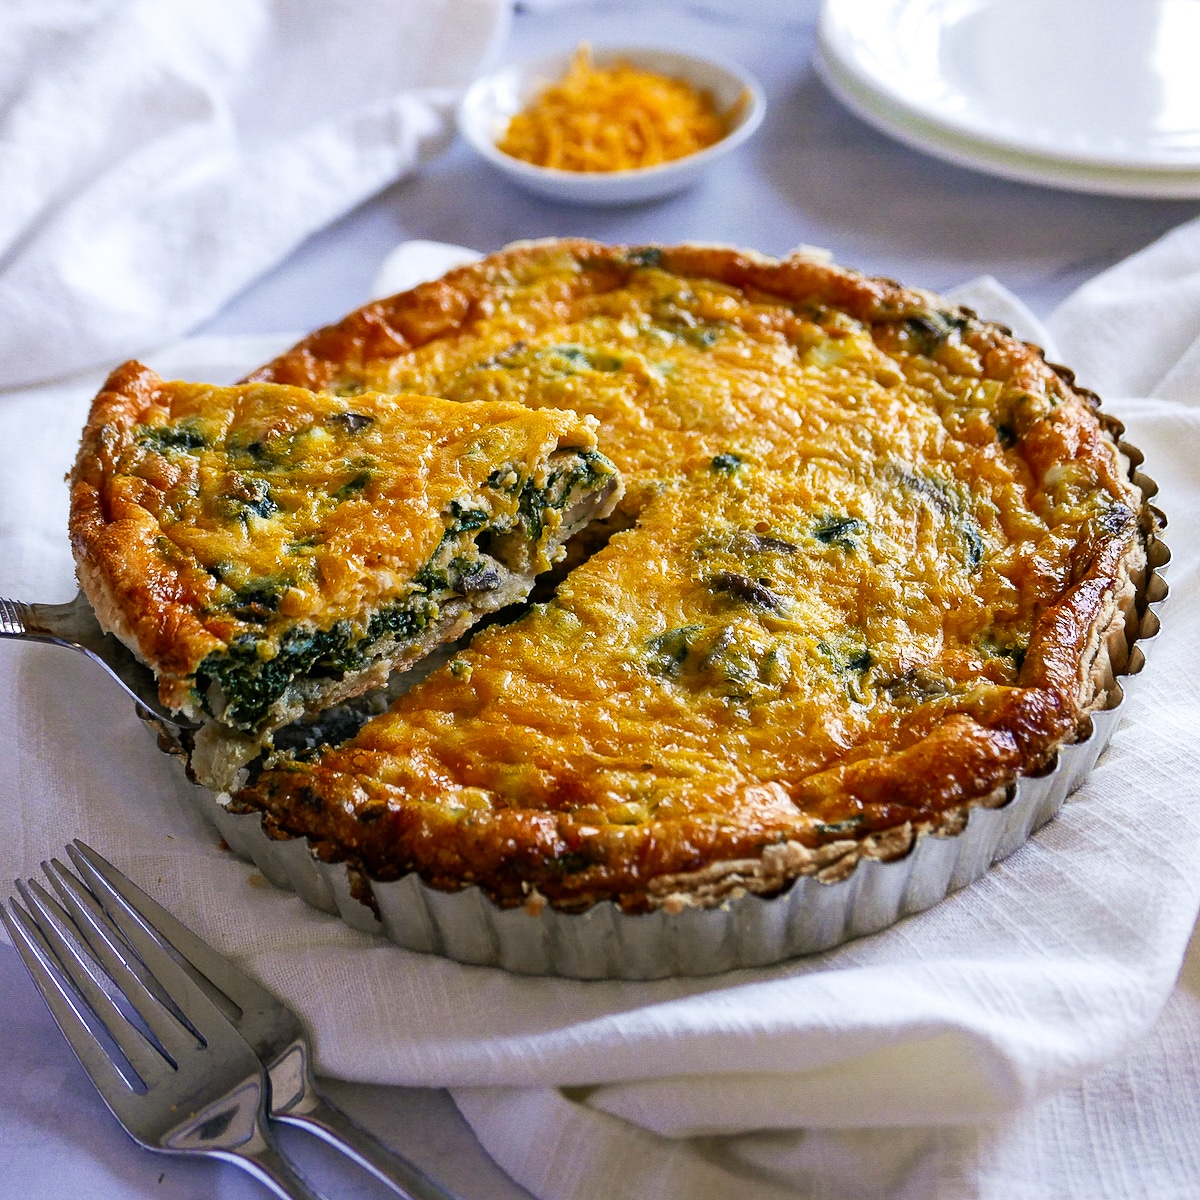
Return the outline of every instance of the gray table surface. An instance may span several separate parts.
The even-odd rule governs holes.
[[[314,328],[361,304],[383,256],[401,240],[424,237],[492,250],[518,238],[579,234],[612,241],[722,241],[779,254],[801,242],[828,247],[846,264],[942,291],[983,273],[993,274],[1043,316],[1084,280],[1200,212],[1200,203],[1126,200],[1081,196],[1009,183],[938,162],[893,143],[849,115],[825,90],[810,68],[817,0],[762,5],[711,0],[692,4],[615,3],[587,4],[517,14],[503,58],[518,59],[573,46],[582,37],[599,44],[651,43],[730,57],[753,71],[768,93],[769,112],[760,134],[690,193],[651,205],[611,210],[575,208],[538,200],[517,190],[459,143],[413,178],[399,183],[306,243],[199,329],[198,333],[253,333]],[[130,1143],[104,1109],[8,947],[0,950],[0,1196],[46,1200],[83,1195],[92,1200],[199,1197],[255,1200],[266,1193],[233,1167],[157,1157]],[[348,1110],[469,1200],[511,1200],[526,1195],[493,1166],[443,1091],[330,1084],[330,1090]],[[390,1194],[299,1134],[286,1144],[332,1197],[376,1197]]]

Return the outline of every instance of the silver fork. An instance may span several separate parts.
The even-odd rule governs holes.
[[[118,639],[102,630],[85,596],[80,591],[72,601],[64,604],[32,604],[0,597],[0,638],[49,643],[82,652],[103,667],[137,704],[156,718],[178,729],[196,729],[195,724],[161,704],[153,673],[143,664]]]
[[[94,850],[78,840],[66,850],[87,888],[57,862],[44,867],[59,890],[65,885],[96,897],[131,949],[139,949],[132,937],[149,937],[162,954],[162,943],[173,951],[172,963],[218,1007],[267,1072],[269,1117],[315,1134],[362,1166],[408,1200],[459,1200],[456,1196],[428,1178],[415,1164],[389,1150],[323,1097],[314,1084],[308,1039],[296,1016],[273,995],[206,944]],[[126,955],[129,967],[146,988],[168,1004],[174,1000],[133,955]]]
[[[62,1031],[110,1110],[134,1139],[147,1148],[164,1152],[213,1156],[243,1167],[276,1193],[291,1200],[320,1200],[319,1196],[276,1150],[266,1123],[267,1076],[255,1054],[202,989],[143,927],[132,921],[113,923],[92,893],[56,859],[42,867],[58,893],[58,901],[37,881],[15,884],[25,907],[12,898],[0,914],[18,951]],[[156,980],[154,990],[144,982],[148,974]]]

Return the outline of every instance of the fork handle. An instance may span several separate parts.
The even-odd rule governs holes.
[[[349,1157],[395,1191],[406,1200],[462,1200],[459,1196],[436,1183],[410,1161],[386,1147],[339,1109],[316,1093],[304,1113],[282,1112],[272,1114],[272,1120],[286,1123],[319,1137]]]
[[[248,1147],[234,1152],[217,1152],[217,1156],[247,1171],[283,1200],[325,1200],[275,1148],[273,1144],[260,1134],[252,1140]]]

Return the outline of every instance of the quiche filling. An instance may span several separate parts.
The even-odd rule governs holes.
[[[381,605],[358,621],[342,619],[323,629],[308,623],[288,624],[280,635],[263,628],[279,609],[280,597],[295,581],[295,571],[257,580],[234,592],[222,607],[251,628],[234,635],[227,648],[209,653],[197,667],[194,686],[204,713],[236,729],[252,731],[298,709],[309,712],[331,679],[342,679],[369,671],[378,664],[411,663],[444,638],[444,630],[459,626],[464,611],[482,615],[525,598],[530,577],[551,566],[549,554],[583,525],[616,485],[612,465],[593,450],[554,451],[547,459],[541,477],[530,476],[522,463],[510,463],[494,469],[471,501],[451,500],[444,533],[432,555],[412,577],[404,599]],[[291,552],[308,570],[315,545],[303,544]]]
[[[535,577],[562,555],[563,542],[595,515],[607,513],[621,493],[614,466],[596,450],[594,423],[566,411],[536,413],[513,403],[458,404],[426,396],[360,394],[351,399],[266,383],[224,388],[165,382],[135,363],[116,372],[98,399],[74,479],[72,533],[79,553],[81,579],[101,618],[157,672],[163,702],[205,723],[197,738],[205,781],[218,786],[279,727],[384,683],[391,669],[404,669],[490,612],[525,598]]]
[[[712,247],[626,248],[566,242],[525,245],[348,317],[256,374],[341,389],[426,390],[462,403],[506,401],[595,417],[601,445],[626,478],[625,498],[603,532],[620,531],[515,623],[490,628],[341,744],[276,756],[234,802],[281,834],[306,834],[326,860],[346,859],[383,881],[416,870],[429,885],[454,890],[475,882],[502,905],[538,896],[569,909],[611,898],[632,911],[674,903],[717,903],[738,888],[776,892],[799,872],[845,873],[861,854],[900,855],[921,831],[955,832],[973,803],[999,803],[1019,774],[1040,769],[1084,724],[1121,665],[1151,518],[1094,400],[1007,333],[929,296],[800,257],[779,262]]]

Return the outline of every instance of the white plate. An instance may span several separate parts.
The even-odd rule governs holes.
[[[1200,171],[1200,2],[1196,0],[824,0],[819,25],[819,45],[827,63],[835,66],[896,110],[895,120],[921,120],[976,144],[1087,167],[1164,173]]]
[[[937,123],[912,116],[861,83],[840,64],[819,52],[815,57],[816,69],[832,92],[858,116],[890,136],[921,151],[962,166],[1017,181],[1093,194],[1160,199],[1200,199],[1200,171],[1113,168],[1041,156],[965,137]]]
[[[537,166],[501,152],[495,143],[502,137],[512,116],[526,106],[540,90],[563,76],[574,52],[566,52],[527,63],[506,67],[476,81],[465,95],[458,112],[458,128],[466,140],[483,157],[528,191],[553,199],[581,204],[614,205],[634,203],[670,195],[691,186],[713,163],[746,141],[760,125],[767,105],[761,88],[747,72],[726,61],[646,47],[595,47],[594,60],[600,66],[622,58],[641,68],[683,80],[711,94],[719,112],[727,112],[739,105],[729,133],[718,142],[696,153],[657,166],[601,173],[574,172]]]

